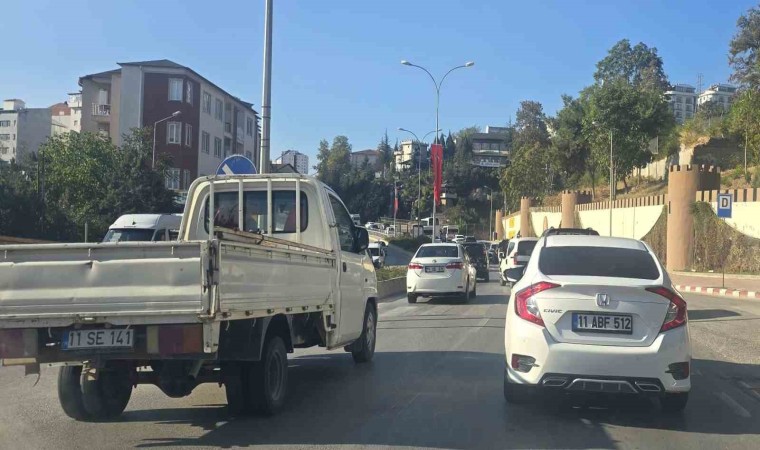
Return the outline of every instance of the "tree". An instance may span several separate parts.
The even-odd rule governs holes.
[[[608,52],[607,56],[597,63],[597,69],[594,75],[597,84],[622,78],[630,85],[662,92],[668,89],[669,84],[663,68],[663,62],[657,53],[657,49],[640,42],[632,48],[628,39],[623,39],[615,44]]]
[[[728,130],[734,135],[739,137],[746,148],[748,163],[755,163],[760,162],[760,92],[747,89],[739,94],[734,100],[726,122]]]
[[[378,163],[383,169],[384,174],[388,166],[393,160],[393,150],[389,144],[389,140],[387,130],[386,131],[380,142],[378,143],[377,150],[379,154],[378,157],[379,162]]]
[[[757,7],[753,7],[744,15],[740,16],[737,22],[737,31],[730,42],[729,51],[729,64],[735,72],[731,75],[731,79],[746,88],[756,90],[760,90],[760,60],[758,60],[758,51],[760,47],[760,9]]]
[[[547,128],[546,117],[541,103],[534,101],[522,101],[517,111],[516,115],[514,145],[517,148],[536,145],[543,147],[549,145],[549,134]]]
[[[563,178],[565,183],[576,185],[585,171],[588,173],[592,182],[592,192],[593,194],[596,163],[591,157],[591,147],[584,124],[589,107],[588,98],[584,96],[574,99],[567,95],[562,95],[563,107],[559,112],[553,122],[555,133],[552,143],[555,159],[554,163],[559,173]]]

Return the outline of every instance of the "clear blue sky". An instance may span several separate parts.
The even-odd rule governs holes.
[[[320,139],[346,134],[356,150],[374,148],[386,129],[392,142],[407,137],[396,130],[400,125],[421,134],[435,128],[433,84],[422,71],[400,65],[401,58],[425,66],[438,77],[452,66],[471,60],[476,66],[450,74],[442,90],[441,128],[454,131],[470,125],[503,125],[513,116],[520,100],[530,99],[542,102],[546,111],[553,114],[561,104],[560,94],[573,94],[591,82],[595,64],[617,40],[624,38],[658,48],[670,81],[696,84],[697,73],[703,73],[705,85],[728,80],[727,50],[738,17],[755,4],[747,0],[708,1],[612,0],[574,1],[440,0],[275,0],[274,23],[272,157],[291,147],[314,157]],[[65,99],[65,93],[77,90],[78,76],[117,67],[116,62],[167,58],[190,67],[260,110],[264,0],[138,0],[111,2],[96,0],[3,1],[2,19],[4,65],[0,68],[0,96],[24,98],[30,107],[46,106]]]

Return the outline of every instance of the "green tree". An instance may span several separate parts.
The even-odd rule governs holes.
[[[737,31],[729,45],[729,64],[734,69],[731,79],[744,87],[754,90],[760,89],[760,60],[758,60],[758,52],[760,49],[760,9],[757,7],[753,7],[744,15],[740,16],[737,22]]]
[[[654,90],[658,92],[664,92],[670,86],[664,71],[662,59],[658,56],[656,48],[648,46],[641,42],[631,47],[629,39],[623,39],[615,44],[608,52],[607,56],[597,63],[597,69],[594,75],[596,82],[611,81],[622,78],[630,85]]]
[[[591,146],[588,139],[588,134],[584,124],[589,107],[587,97],[583,96],[575,99],[567,95],[562,95],[563,107],[552,122],[555,132],[552,142],[555,159],[554,164],[566,184],[577,185],[584,173],[588,173],[592,183],[592,194],[594,191],[594,183],[596,172],[596,163],[591,157]]]
[[[733,135],[738,137],[747,151],[748,164],[760,162],[760,91],[755,91],[748,89],[740,93],[734,100],[726,122],[727,128]]]

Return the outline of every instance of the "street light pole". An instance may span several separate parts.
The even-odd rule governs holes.
[[[406,60],[402,60],[401,64],[421,69],[428,75],[433,82],[436,90],[436,124],[435,129],[439,131],[439,114],[440,90],[443,82],[448,75],[453,71],[457,69],[472,67],[475,63],[471,61],[462,65],[456,66],[452,68],[443,76],[439,82],[438,82],[428,70],[421,66],[411,63]],[[433,201],[432,220],[433,225],[432,242],[435,242],[437,225],[436,222],[436,202],[434,197]],[[438,144],[438,134],[436,131],[435,144]]]
[[[420,207],[421,199],[421,160],[422,156],[419,151],[419,144],[424,144],[424,139],[430,134],[434,132],[438,133],[441,129],[431,131],[424,135],[422,141],[418,138],[416,134],[410,130],[406,129],[400,126],[397,130],[407,132],[413,135],[417,143],[418,155],[417,154],[418,164],[418,188],[417,211],[418,220],[419,220],[421,205]]]
[[[610,236],[612,236],[613,212],[612,214],[613,206],[613,197],[615,186],[614,188],[613,149],[613,132],[611,128],[610,131],[610,185],[610,207],[609,216]]]
[[[155,169],[156,149],[156,128],[158,124],[172,118],[179,116],[181,113],[181,111],[176,111],[169,116],[154,122],[153,128],[152,157],[152,169]],[[180,135],[180,139],[182,138]]]
[[[483,189],[488,189],[490,192],[490,202],[489,223],[489,236],[488,240],[491,241],[493,233],[492,229],[493,209],[493,193],[494,193],[493,189],[487,186],[483,186]]]

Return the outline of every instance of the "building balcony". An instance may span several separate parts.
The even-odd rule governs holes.
[[[110,117],[110,104],[102,104],[92,103],[92,116],[99,117]]]

